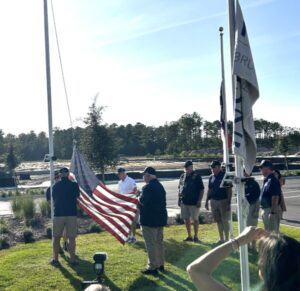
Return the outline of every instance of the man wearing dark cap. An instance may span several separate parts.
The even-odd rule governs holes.
[[[220,244],[224,242],[224,238],[227,241],[229,238],[229,221],[231,201],[232,191],[232,187],[221,188],[220,186],[222,181],[225,174],[221,169],[221,163],[215,159],[210,165],[212,173],[209,178],[208,187],[207,197],[205,207],[208,211],[209,209],[208,201],[211,200],[211,206],[212,212],[214,219],[217,223],[219,235],[219,241],[216,243]]]
[[[166,196],[165,190],[161,183],[156,179],[156,169],[147,166],[143,172],[143,178],[146,184],[143,188],[139,198],[140,222],[148,256],[148,265],[146,269],[142,271],[143,274],[150,275],[157,275],[159,271],[164,271],[164,257],[163,234],[163,228],[167,223]]]
[[[62,254],[65,252],[62,250],[68,251],[68,244],[66,235],[66,231],[64,228],[63,235],[63,247],[60,246],[60,248],[59,253]],[[46,199],[49,204],[49,209],[51,209],[51,204],[50,206],[51,200],[51,187],[48,187],[46,191]],[[59,180],[60,182],[60,175],[59,170],[56,170],[54,173],[54,184],[56,184]]]
[[[77,235],[77,199],[79,196],[79,187],[77,183],[72,181],[68,179],[69,174],[69,170],[66,168],[62,168],[60,171],[61,180],[56,183],[53,187],[52,195],[53,201],[54,210],[53,227],[53,258],[51,262],[52,266],[59,266],[58,255],[60,243],[60,239],[62,235],[64,228],[66,228],[66,234],[69,241],[68,249],[70,254],[70,261],[71,265],[77,265],[78,263],[75,259],[75,239]]]
[[[188,236],[183,241],[190,241],[199,242],[198,234],[199,222],[199,214],[204,191],[204,187],[202,177],[197,173],[193,169],[193,165],[192,161],[186,161],[184,166],[185,172],[181,175],[178,188],[179,190],[179,195],[178,204],[181,209],[181,216],[184,220]],[[191,230],[191,221],[192,219],[194,230],[194,237],[192,237]]]
[[[267,160],[263,160],[260,165],[261,172],[264,177],[263,185],[261,190],[260,197],[260,203],[262,210],[261,215],[262,213],[262,219],[264,224],[264,228],[268,231],[272,231],[279,232],[280,217],[279,208],[281,193],[281,188],[279,180],[274,176],[273,169],[273,165],[271,161]]]
[[[126,194],[137,193],[137,188],[135,180],[128,176],[125,169],[121,167],[117,169],[119,181],[118,184],[118,192],[122,194]],[[138,212],[131,226],[131,232],[127,240],[128,243],[135,243],[136,241],[135,235],[136,231],[136,223],[138,222],[139,214]]]

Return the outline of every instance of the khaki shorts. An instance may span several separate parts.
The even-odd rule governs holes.
[[[258,207],[257,203],[254,203],[249,205],[249,211],[247,219],[247,226],[257,226],[258,222],[259,211],[259,207]]]
[[[198,208],[194,205],[184,205],[182,202],[181,207],[181,215],[182,219],[186,220],[191,218],[193,221],[197,221],[199,218],[200,208]]]
[[[220,200],[216,200],[212,199],[211,202],[211,208],[214,219],[217,223],[224,221],[228,221],[229,220],[230,212],[228,209],[228,200],[226,199]]]
[[[271,214],[271,208],[264,208],[266,209],[262,209],[261,216],[262,214],[262,218],[264,225],[265,230],[272,232],[273,231],[278,233],[279,231],[280,222],[280,218],[278,209],[275,209],[278,211],[270,217],[269,216],[270,212]]]
[[[66,236],[69,238],[75,238],[77,235],[77,217],[75,216],[62,216],[60,217],[54,217],[53,222],[53,236],[56,237],[61,237],[63,233],[64,227],[66,230]]]

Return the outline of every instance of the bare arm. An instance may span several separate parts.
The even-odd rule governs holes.
[[[210,196],[211,190],[209,189],[208,188],[207,195],[205,206],[205,207],[208,211],[209,209],[208,201],[212,198]]]
[[[187,268],[187,271],[197,289],[204,291],[218,291],[229,290],[219,282],[212,278],[211,274],[226,257],[230,254],[233,249],[234,242],[228,241],[205,254],[201,256],[190,264]],[[247,227],[236,239],[238,245],[244,245],[250,242],[255,239],[260,238],[267,233],[262,229],[258,228],[251,226],[253,227]]]
[[[201,204],[204,192],[204,189],[202,189],[201,191],[200,189],[199,198],[197,203],[197,207],[200,208],[201,206]]]

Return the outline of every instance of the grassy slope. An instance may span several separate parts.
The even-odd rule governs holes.
[[[80,258],[80,265],[76,267],[70,267],[66,257],[61,258],[62,267],[56,269],[49,265],[51,254],[51,247],[50,240],[41,241],[31,244],[17,246],[0,252],[0,290],[81,290],[81,280],[90,280],[94,278],[92,263],[93,254],[97,251],[104,251],[108,253],[108,258],[105,265],[107,277],[105,283],[114,290],[195,290],[185,271],[187,264],[208,250],[212,249],[212,244],[217,238],[216,225],[200,225],[201,244],[187,243],[181,242],[185,235],[184,226],[173,226],[165,229],[166,262],[167,272],[156,278],[141,275],[140,270],[146,265],[146,255],[143,242],[138,231],[139,242],[134,245],[120,245],[112,236],[107,233],[82,235],[78,237],[78,254]],[[239,290],[239,253],[234,253],[218,267],[214,275],[233,290]],[[258,281],[256,265],[256,257],[250,254],[249,259],[251,278],[251,283],[254,284]],[[280,231],[300,240],[300,229],[282,226]]]

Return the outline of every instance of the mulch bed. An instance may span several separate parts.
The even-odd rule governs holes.
[[[36,214],[34,219],[31,224],[26,225],[25,220],[20,218],[15,218],[12,216],[2,216],[0,219],[0,224],[5,225],[8,231],[7,233],[0,233],[0,238],[6,237],[9,246],[14,246],[21,243],[25,243],[23,234],[25,229],[29,229],[32,230],[34,242],[43,239],[50,239],[47,233],[47,228],[51,228],[51,222],[50,218],[46,218],[41,216],[40,214]],[[78,217],[78,234],[85,234],[90,232],[90,226],[96,223],[88,216],[84,216],[82,217]],[[201,224],[213,223],[212,213],[210,212],[201,212]],[[184,222],[178,217],[169,217],[168,221],[168,225],[181,224]],[[0,251],[2,248],[0,244]]]
[[[24,235],[23,237],[24,230],[29,228],[32,231],[34,240],[36,241],[49,238],[47,235],[47,228],[51,228],[51,222],[50,218],[45,218],[40,215],[36,215],[34,220],[32,221],[32,225],[26,225],[25,220],[20,218],[14,218],[13,216],[9,216],[1,217],[0,223],[8,228],[8,233],[1,233],[0,235],[6,237],[8,242],[11,247],[20,243],[24,243]],[[78,217],[78,234],[84,234],[89,232],[90,226],[94,223],[92,219],[88,217]]]

